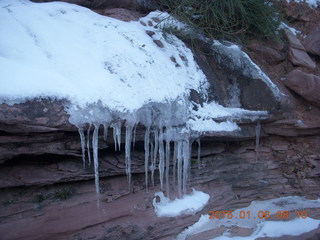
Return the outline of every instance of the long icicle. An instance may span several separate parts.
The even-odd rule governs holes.
[[[154,150],[154,145],[152,141],[150,143],[150,153],[151,163],[150,167],[151,175],[151,183],[154,188],[154,174],[153,176],[154,172],[153,162]]]
[[[82,127],[79,127],[78,130],[80,137],[81,142],[82,156],[83,163],[83,167],[84,169],[86,165],[85,162],[85,138],[84,131]]]
[[[183,142],[183,194],[186,194],[187,184],[188,177],[189,173],[189,169],[190,153],[190,146],[189,139],[185,139]]]
[[[160,182],[161,190],[163,190],[163,185],[164,169],[164,163],[165,165],[164,158],[164,144],[163,139],[164,141],[163,132],[163,127],[160,127],[159,130],[159,168]]]
[[[169,185],[169,177],[170,161],[170,143],[171,139],[168,128],[167,127],[166,134],[166,161],[165,168],[166,184],[166,190],[167,196],[169,199],[170,195],[169,190],[170,190]]]
[[[133,144],[132,148],[134,151],[135,146],[136,136],[136,130],[137,126],[136,124],[133,130]]]
[[[116,132],[117,136],[118,148],[119,152],[121,149],[121,129],[122,125],[120,121],[117,125],[117,134]]]
[[[178,167],[178,191],[180,199],[182,196],[182,140],[179,140],[178,145],[177,155],[178,165],[177,163]]]
[[[117,133],[116,126],[112,126],[113,130],[113,134],[114,144],[115,151],[117,151]]]
[[[173,184],[175,187],[176,183],[176,177],[177,165],[176,167],[177,163],[178,147],[178,142],[176,141],[174,141],[174,147],[173,162]]]
[[[148,191],[148,173],[149,169],[148,168],[149,156],[150,148],[149,150],[150,142],[150,127],[147,127],[145,133],[144,145],[145,155],[145,177],[146,191]]]
[[[97,198],[98,202],[97,203],[99,208],[100,195],[99,178],[99,169],[98,152],[98,138],[99,126],[98,124],[94,124],[94,129],[92,142],[93,150],[94,167],[95,177],[95,183]]]
[[[127,124],[126,128],[126,132],[125,147],[125,153],[126,169],[127,179],[128,177],[129,190],[131,193],[131,153],[132,135],[132,126],[128,126]]]
[[[87,149],[88,159],[89,165],[91,165],[91,161],[90,146],[90,135],[92,124],[90,124],[88,129],[87,132]]]
[[[158,152],[159,140],[159,133],[157,128],[155,128],[154,133],[154,148],[152,162],[151,169],[152,179],[153,187],[154,185],[154,173],[156,166],[156,161]]]
[[[201,157],[200,159],[201,153],[201,145],[200,138],[197,139],[198,147],[198,154],[197,159],[198,169],[202,168],[201,167],[201,161],[200,163]]]

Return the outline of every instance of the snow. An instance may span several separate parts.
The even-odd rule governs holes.
[[[263,222],[258,225],[258,229],[251,235],[246,237],[240,237],[220,236],[211,240],[254,240],[258,238],[269,237],[279,237],[287,235],[288,236],[297,236],[307,232],[309,232],[318,228],[320,223],[320,220],[310,218],[300,219],[295,219],[291,221],[271,221]]]
[[[250,228],[254,229],[254,233],[248,238],[231,238],[228,235],[228,230],[225,231],[223,237],[214,239],[214,240],[229,239],[241,239],[248,240],[254,239],[258,236],[263,236],[267,231],[270,236],[274,233],[280,236],[290,233],[293,234],[298,235],[304,232],[307,232],[315,228],[320,224],[320,220],[315,220],[308,218],[299,218],[292,221],[280,221],[272,222],[256,217],[260,211],[269,211],[269,215],[275,214],[279,211],[291,211],[304,210],[308,208],[320,208],[320,199],[316,200],[308,200],[303,197],[293,196],[288,197],[284,197],[262,201],[254,201],[247,207],[236,210],[232,212],[233,216],[232,219],[225,218],[217,219],[209,219],[209,215],[203,215],[200,217],[198,222],[183,231],[176,239],[181,240],[185,239],[189,236],[206,231],[224,226],[228,228],[235,226],[243,228]],[[250,211],[251,218],[240,219],[239,216],[241,211]],[[290,229],[295,229],[298,231],[287,231],[283,230],[283,226],[289,227],[290,224]],[[290,214],[297,216],[295,212]],[[299,224],[300,228],[295,227]]]
[[[31,98],[46,96],[69,99],[72,103],[83,107],[89,104],[101,101],[102,105],[114,110],[125,112],[136,110],[146,103],[152,101],[156,102],[171,101],[181,96],[188,94],[189,89],[199,89],[200,85],[206,83],[206,78],[195,62],[192,53],[179,39],[174,37],[174,44],[166,42],[162,35],[160,30],[150,27],[144,27],[138,22],[125,22],[99,15],[85,8],[75,5],[57,2],[40,4],[22,0],[5,0],[0,3],[1,8],[0,12],[1,22],[0,30],[1,36],[0,47],[1,51],[0,64],[2,73],[0,95],[2,99],[14,101],[18,101],[22,98]],[[161,40],[165,46],[163,49],[156,46],[154,39]],[[151,30],[156,33],[152,38],[146,34],[145,30]],[[176,63],[169,61],[172,55],[181,67],[176,67]],[[182,61],[181,56],[186,60]]]
[[[181,199],[169,200],[171,199],[166,198],[162,192],[158,192],[154,195],[157,196],[153,199],[153,203],[154,209],[158,217],[174,217],[185,214],[190,215],[192,215],[202,210],[207,203],[210,197],[209,195],[203,192],[193,189],[192,193],[188,195],[184,195]],[[160,199],[160,202],[156,202],[157,197],[161,198]]]
[[[300,2],[305,2],[311,7],[317,7],[320,2],[319,0],[287,0],[288,3],[295,1],[294,2],[302,3]]]

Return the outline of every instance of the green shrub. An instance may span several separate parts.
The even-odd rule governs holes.
[[[279,25],[279,14],[272,5],[270,1],[264,0],[185,0],[181,1],[177,0],[161,0],[161,4],[165,9],[179,20],[188,24],[192,28],[202,30],[207,37],[223,40],[229,40],[238,42],[244,40],[250,36],[261,38],[274,38]]]

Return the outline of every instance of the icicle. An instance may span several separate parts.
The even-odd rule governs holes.
[[[127,177],[128,179],[129,189],[131,192],[131,153],[132,135],[132,126],[126,126],[126,131],[125,148],[125,152],[126,170]]]
[[[201,158],[200,160],[201,149],[201,145],[200,138],[197,139],[198,147],[198,154],[197,159],[198,169],[202,168],[201,167],[201,163],[200,162]]]
[[[89,165],[91,165],[91,161],[90,146],[90,133],[92,125],[93,124],[90,124],[88,129],[87,132],[87,147],[88,159]]]
[[[182,142],[181,139],[178,143],[177,150],[178,170],[178,190],[179,196],[181,199],[182,195]]]
[[[95,175],[95,183],[97,196],[98,202],[98,208],[99,206],[100,193],[99,180],[99,170],[98,153],[98,138],[99,126],[98,124],[94,124],[94,129],[92,142],[93,152],[94,167]]]
[[[156,160],[158,151],[159,139],[159,134],[158,129],[155,129],[154,132],[154,149],[152,159],[151,169],[152,179],[153,187],[154,185],[154,171],[156,167]]]
[[[160,127],[159,130],[159,168],[160,182],[161,190],[163,190],[163,184],[164,168],[164,163],[165,165],[164,158],[164,151],[163,134],[163,127]]]
[[[189,139],[187,139],[183,141],[183,194],[186,194],[187,182],[189,173],[189,169],[190,153],[190,148]]]
[[[150,153],[151,163],[150,167],[151,175],[151,183],[154,188],[154,169],[153,162],[154,150],[154,146],[152,140],[150,143]]]
[[[170,161],[170,146],[171,136],[170,136],[168,128],[167,127],[166,136],[166,162],[165,166],[166,172],[165,177],[166,175],[166,188],[167,196],[169,199],[169,177]]]
[[[150,150],[149,148],[150,142],[149,144],[150,140],[150,127],[147,127],[145,134],[144,144],[145,154],[145,177],[146,191],[148,191],[148,170],[149,154]]]
[[[84,131],[82,127],[79,127],[78,130],[80,137],[81,142],[82,156],[83,164],[83,168],[85,168],[85,138]]]
[[[118,141],[117,139],[118,145],[118,149],[120,152],[121,148],[121,122],[119,122],[117,126],[117,135]]]
[[[103,122],[104,130],[104,140],[106,143],[107,139],[108,133],[109,124],[105,122],[104,124]]]
[[[114,143],[115,151],[117,151],[117,139],[116,126],[112,126],[113,130],[113,135]]]
[[[256,156],[256,163],[259,159],[259,148],[260,142],[261,126],[260,121],[258,121],[256,127],[255,131],[256,133],[256,144],[255,148]]]
[[[174,141],[174,147],[173,162],[173,184],[175,187],[176,183],[176,167],[177,163],[178,147],[178,142],[176,141]]]
[[[137,126],[136,124],[133,130],[133,145],[132,149],[134,150],[136,137],[136,130]]]

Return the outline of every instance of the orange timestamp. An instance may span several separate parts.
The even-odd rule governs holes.
[[[254,213],[254,214],[249,211],[242,211],[235,213],[232,211],[209,211],[209,215],[210,213],[209,219],[235,219],[233,218],[240,219],[268,219],[270,218],[272,214],[268,211],[259,211]],[[295,217],[304,219],[308,217],[308,214],[306,210],[301,210],[303,211],[288,212],[290,211],[277,211],[274,216],[278,219],[288,219],[293,213]]]

